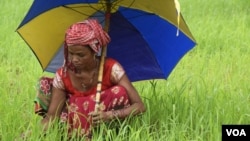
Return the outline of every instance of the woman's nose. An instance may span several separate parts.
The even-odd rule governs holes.
[[[79,58],[77,56],[73,55],[71,57],[71,61],[74,62],[78,62],[79,60]]]

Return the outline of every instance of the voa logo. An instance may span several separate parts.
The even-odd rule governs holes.
[[[246,133],[244,129],[226,129],[226,132],[228,136],[246,136]]]

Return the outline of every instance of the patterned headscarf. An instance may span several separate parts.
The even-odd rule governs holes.
[[[97,20],[93,19],[89,19],[82,22],[78,22],[70,26],[66,32],[65,39],[64,50],[65,62],[64,66],[66,65],[69,67],[70,64],[68,64],[68,46],[75,45],[86,45],[90,46],[93,51],[97,53],[100,51],[101,47],[105,46],[110,42],[110,38],[106,31],[104,31],[102,27],[98,22]]]
[[[82,22],[78,22],[78,23],[72,25],[66,32],[65,43],[66,41],[67,46],[74,45],[89,45],[95,52],[99,52],[99,51],[101,47],[106,45],[110,42],[110,38],[108,34],[103,30],[101,25],[99,24],[97,20],[93,19],[89,19]]]

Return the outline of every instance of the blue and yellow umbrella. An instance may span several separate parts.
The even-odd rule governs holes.
[[[119,61],[122,65],[131,81],[135,81],[153,79],[166,79],[179,61],[185,54],[195,46],[195,40],[184,21],[181,15],[178,0],[90,0],[35,0],[29,10],[27,14],[19,26],[17,31],[29,46],[36,56],[40,63],[44,71],[54,72],[62,65],[64,60],[63,49],[64,38],[66,29],[72,24],[88,18],[94,18],[98,19],[110,36],[111,40],[107,47],[103,47],[101,54],[101,61],[98,79],[98,82],[102,81],[103,62],[106,56],[111,57]],[[97,111],[100,103],[100,97],[101,83],[98,83],[97,88],[95,111]]]
[[[150,79],[166,79],[181,58],[191,49],[196,45],[195,40],[179,11],[179,8],[176,9],[176,5],[174,0],[88,0],[35,0],[29,10],[27,14],[19,26],[17,31],[29,46],[36,56],[44,70],[50,72],[55,72],[57,68],[63,64],[63,44],[65,31],[71,24],[91,17],[99,20],[109,33],[111,37],[111,41],[107,48],[107,56],[115,59],[119,61],[125,69],[128,76],[131,81],[145,80]]]

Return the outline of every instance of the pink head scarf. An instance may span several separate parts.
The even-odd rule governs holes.
[[[86,21],[76,23],[71,26],[70,27],[66,32],[65,43],[66,41],[67,46],[74,45],[89,45],[95,52],[99,52],[102,46],[106,46],[110,41],[110,38],[108,34],[104,31],[102,27],[98,22],[97,20],[93,19],[87,19],[89,20],[84,20]]]
[[[86,45],[90,46],[93,51],[97,53],[100,51],[101,47],[105,46],[110,42],[110,38],[106,31],[104,31],[102,27],[98,22],[97,20],[93,19],[89,19],[82,22],[78,22],[72,25],[67,29],[65,37],[64,53],[65,57],[65,63],[64,65],[69,63],[68,60],[68,46],[77,45]]]

